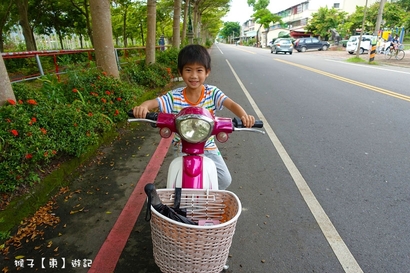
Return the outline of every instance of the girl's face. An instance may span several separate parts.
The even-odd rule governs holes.
[[[190,91],[198,91],[196,90],[202,91],[202,86],[204,82],[209,74],[209,71],[206,71],[205,67],[203,65],[197,64],[188,64],[183,67],[182,73],[181,75],[183,79],[187,86],[187,90]]]

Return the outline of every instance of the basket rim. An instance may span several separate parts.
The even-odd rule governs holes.
[[[219,229],[226,226],[230,225],[235,222],[236,222],[240,215],[242,211],[242,206],[240,201],[237,195],[234,193],[230,191],[224,190],[218,190],[198,189],[182,189],[183,192],[193,192],[191,193],[200,192],[209,192],[210,194],[213,192],[225,193],[233,196],[236,201],[238,205],[238,211],[234,217],[228,221],[220,224],[209,226],[201,226],[182,223],[169,218],[161,214],[157,211],[151,205],[151,213],[153,213],[159,217],[164,220],[172,223],[178,226],[196,229]],[[174,189],[157,189],[157,192],[165,192],[170,191],[174,192],[176,190]]]

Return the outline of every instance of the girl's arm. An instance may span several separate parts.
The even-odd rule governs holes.
[[[147,113],[154,109],[159,107],[159,105],[157,99],[151,99],[153,100],[148,100],[144,102],[140,105],[133,108],[133,113],[136,118],[145,118]]]
[[[223,106],[227,108],[229,110],[235,115],[240,118],[246,128],[247,126],[248,128],[253,126],[255,122],[255,118],[251,115],[248,115],[244,109],[238,104],[231,99],[230,98],[226,98],[223,103]]]

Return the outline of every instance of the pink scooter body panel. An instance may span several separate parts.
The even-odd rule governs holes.
[[[202,189],[203,187],[203,157],[201,156],[197,156],[187,155],[183,157],[183,163],[182,188]]]

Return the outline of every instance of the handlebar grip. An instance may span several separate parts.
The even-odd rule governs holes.
[[[256,120],[254,126],[253,124],[252,128],[263,128],[263,121],[259,120]]]
[[[153,121],[157,121],[158,117],[158,113],[154,112],[148,112],[146,115],[146,119],[153,120]],[[134,118],[135,118],[135,117],[133,113],[133,109],[132,109],[127,112],[127,113],[129,117]]]
[[[243,124],[241,120],[238,118],[236,117],[232,119],[232,120],[234,127],[239,128],[244,128]],[[254,128],[263,128],[263,121],[259,120],[255,120],[255,122],[253,126],[251,127]]]
[[[128,117],[135,118],[135,117],[133,113],[133,109],[129,110],[127,113]]]
[[[153,121],[157,121],[158,117],[158,113],[154,112],[150,112],[146,114],[146,119],[153,120]]]

